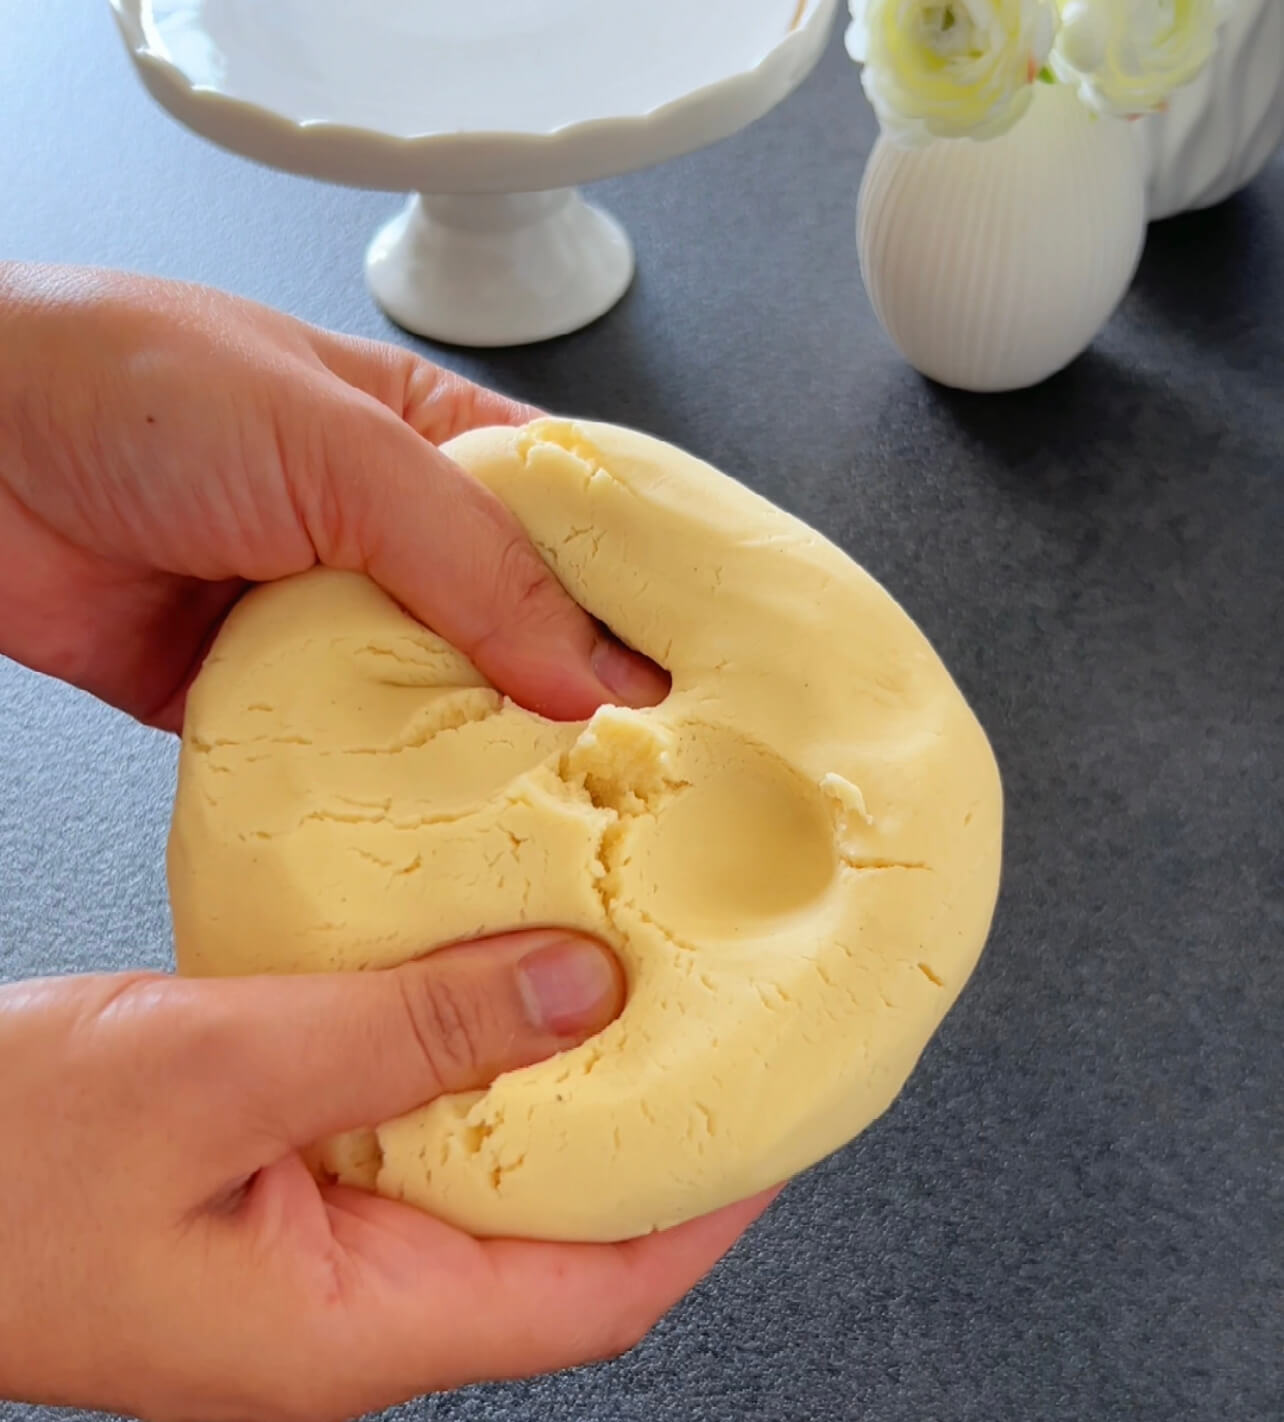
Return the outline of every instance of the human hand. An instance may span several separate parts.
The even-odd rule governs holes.
[[[562,720],[586,717],[603,701],[654,705],[668,689],[663,673],[610,638],[562,589],[509,512],[434,447],[470,427],[523,422],[537,413],[451,375],[398,347],[342,337],[209,289],[106,272],[0,265],[0,652],[95,694],[152,724],[179,729],[186,691],[226,612],[249,584],[303,571],[316,563],[366,572],[417,618],[463,651],[495,685],[528,708]]]
[[[767,1203],[763,1197],[665,1233],[616,1246],[475,1240],[403,1205],[315,1182],[297,1151],[319,1138],[397,1116],[444,1092],[474,1088],[597,1032],[619,1011],[623,992],[615,961],[598,946],[538,931],[445,950],[395,970],[340,976],[206,980],[137,976],[59,979],[0,987],[0,1133],[11,1161],[0,1196],[0,1397],[113,1410],[163,1422],[328,1422],[471,1381],[525,1376],[611,1356],[632,1345],[718,1258]]]

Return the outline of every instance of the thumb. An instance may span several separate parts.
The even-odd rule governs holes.
[[[226,1027],[217,1111],[222,1118],[220,1134],[233,1159],[224,1154],[220,1166],[251,1172],[281,1153],[330,1135],[377,1124],[417,1108],[443,1094],[484,1088],[502,1073],[532,1064],[573,1046],[605,1027],[622,1009],[625,993],[622,971],[611,953],[591,940],[544,929],[447,948],[400,968],[362,973],[189,982],[208,1023],[211,1010]]]
[[[570,598],[516,519],[499,499],[405,422],[368,397],[354,394],[323,427],[328,450],[321,465],[308,464],[293,490],[293,501],[321,563],[366,572],[419,620],[462,651],[495,686],[529,709],[558,720],[586,719],[604,701],[634,706],[656,705],[669,691],[667,674],[621,643]]]

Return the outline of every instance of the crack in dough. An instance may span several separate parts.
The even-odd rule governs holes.
[[[725,476],[658,441],[605,426],[542,420],[524,429],[472,432],[447,451],[510,506],[571,594],[627,642],[668,667],[674,689],[658,709],[603,708],[583,724],[548,723],[499,695],[466,659],[358,575],[318,570],[251,592],[232,613],[190,694],[168,863],[179,969],[192,974],[378,970],[442,944],[525,925],[559,924],[604,938],[623,961],[630,991],[622,1016],[583,1046],[404,1116],[318,1144],[307,1156],[316,1172],[414,1204],[476,1234],[613,1241],[672,1225],[785,1179],[852,1139],[889,1105],[978,960],[998,890],[1002,805],[997,770],[983,732],[931,647],[895,602],[838,548]]]

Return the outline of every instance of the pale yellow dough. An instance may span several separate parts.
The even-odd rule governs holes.
[[[324,1148],[332,1171],[418,1205],[475,1234],[613,1241],[671,1225],[790,1177],[848,1141],[888,1107],[977,961],[993,914],[1000,870],[1001,784],[987,739],[946,670],[909,618],[869,576],[818,534],[711,468],[657,441],[609,426],[543,421],[522,431],[473,432],[446,449],[512,507],[574,597],[673,675],[673,693],[654,711],[603,710],[587,724],[549,724],[496,694],[465,659],[358,576],[318,571],[257,590],[231,616],[189,698],[169,863],[179,971],[203,975],[383,968],[443,943],[527,924],[565,924],[610,941],[627,965],[631,993],[621,1018],[590,1042],[557,1058]]]

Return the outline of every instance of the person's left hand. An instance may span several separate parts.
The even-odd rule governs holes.
[[[314,1180],[299,1151],[319,1138],[396,1117],[443,1094],[485,1088],[495,1077],[580,1043],[619,1013],[625,985],[609,954],[589,941],[536,930],[442,950],[398,968],[348,975],[193,980],[145,976],[74,977],[0,987],[0,1133],[9,1166],[0,1196],[0,1398],[107,1410],[165,1422],[338,1422],[421,1394],[485,1380],[514,1379],[612,1357],[632,1346],[720,1257],[769,1202],[768,1194],[672,1229],[615,1245],[474,1239],[407,1205]]]
[[[87,690],[151,724],[178,730],[187,688],[230,606],[250,583],[281,578],[319,564],[366,572],[415,616],[465,653],[498,688],[529,708],[558,719],[580,719],[607,701],[641,706],[662,700],[668,681],[651,663],[622,647],[565,593],[507,509],[435,447],[468,427],[524,422],[538,413],[470,384],[398,347],[340,337],[210,289],[104,272],[0,265],[0,653]]]

